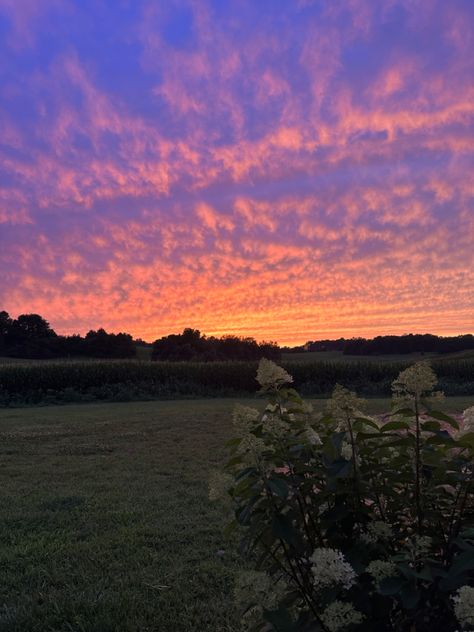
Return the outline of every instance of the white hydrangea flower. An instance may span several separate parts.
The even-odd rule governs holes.
[[[242,630],[254,629],[254,627],[262,618],[263,608],[272,609],[276,607],[286,592],[287,586],[282,579],[276,581],[266,573],[260,571],[250,570],[248,571],[242,571],[237,575],[234,586],[234,601],[238,609],[245,610],[241,620]],[[250,608],[247,607],[252,604]]]
[[[312,404],[308,402],[303,401],[301,405],[302,409],[302,412],[305,414],[310,414],[312,413],[314,409]]]
[[[258,382],[263,388],[273,386],[280,386],[287,383],[293,383],[293,378],[284,369],[268,359],[262,358],[260,361],[256,378]]]
[[[245,434],[251,430],[259,419],[259,411],[253,408],[238,404],[234,407],[232,415],[233,425],[236,431],[240,434]]]
[[[264,430],[269,433],[277,437],[281,437],[289,431],[289,424],[282,419],[279,414],[272,414],[266,415],[266,418],[264,420]]]
[[[322,441],[319,435],[312,427],[308,427],[305,431],[304,433],[304,437],[307,442],[311,445],[315,446],[316,445],[322,445]]]
[[[363,410],[366,404],[365,400],[358,398],[356,394],[350,391],[337,383],[334,389],[331,399],[326,403],[326,409],[338,423],[339,421],[338,430],[345,430],[348,418],[363,416]]]
[[[241,455],[245,455],[246,457],[250,458],[250,462],[256,461],[265,450],[270,450],[270,447],[266,446],[265,442],[260,438],[251,433],[249,433],[243,437],[237,449],[237,453]]]
[[[366,570],[374,579],[377,585],[384,579],[396,575],[397,569],[395,563],[385,560],[373,560],[368,566]]]
[[[418,558],[427,556],[430,552],[432,545],[432,538],[428,536],[413,535],[413,536],[407,539],[405,545],[410,552],[413,557]]]
[[[209,478],[208,484],[209,488],[209,499],[212,501],[218,500],[226,497],[228,491],[231,487],[234,482],[232,476],[222,472],[215,471],[210,473]]]
[[[466,585],[461,587],[453,598],[455,615],[460,624],[464,627],[468,626],[474,626],[474,587]]]
[[[341,455],[345,460],[349,461],[351,460],[353,455],[352,451],[352,447],[350,443],[347,442],[343,442],[341,449]]]
[[[464,411],[462,417],[463,421],[462,430],[462,434],[471,433],[469,432],[474,432],[474,405]]]
[[[351,565],[346,561],[341,551],[329,548],[317,548],[309,559],[312,563],[312,571],[314,578],[314,584],[317,589],[324,588],[338,583],[348,590],[354,584],[356,576],[355,572]]]
[[[401,372],[391,385],[395,399],[410,399],[431,393],[438,380],[436,375],[430,365],[427,361],[423,361],[417,363]]]
[[[392,529],[390,525],[382,521],[374,521],[367,525],[367,531],[361,535],[361,540],[367,544],[374,544],[379,541],[387,541],[391,539],[393,535]]]
[[[351,603],[336,600],[326,607],[321,616],[322,621],[326,627],[331,632],[338,632],[350,626],[358,625],[362,622],[364,618],[363,614],[356,610]]]

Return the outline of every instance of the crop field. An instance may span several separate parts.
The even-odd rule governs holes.
[[[442,362],[448,360],[465,359],[474,358],[474,351],[469,350],[448,354],[428,353],[395,354],[377,355],[346,355],[341,351],[322,351],[297,353],[283,353],[282,358],[284,362],[302,362],[306,363],[327,362],[335,362],[352,363],[365,362],[384,363],[407,362],[412,363],[424,360]]]
[[[230,415],[235,399],[200,400],[73,405],[0,410],[0,462],[2,481],[0,503],[0,631],[96,632],[131,631],[215,632],[236,630],[237,622],[232,600],[234,574],[243,564],[236,552],[236,542],[227,540],[221,533],[226,520],[223,510],[207,500],[208,470],[220,467],[225,457],[225,443],[232,433]],[[474,404],[474,397],[448,398],[445,409],[456,413]],[[372,414],[388,410],[389,400],[375,399],[369,403]],[[324,400],[314,400],[315,409],[324,407]]]
[[[109,401],[127,401],[171,398],[249,396],[256,391],[256,362],[229,361],[223,362],[166,362],[107,360],[77,361],[35,361],[0,364],[0,406],[63,403],[104,400]],[[286,360],[280,364],[293,376],[296,388],[305,396],[322,397],[329,396],[336,382],[367,397],[390,396],[391,384],[400,371],[420,358],[405,356],[404,361],[365,359],[347,361],[340,359],[310,361]],[[474,395],[474,356],[460,356],[446,358],[434,358],[431,363],[439,379],[438,387],[448,395]]]

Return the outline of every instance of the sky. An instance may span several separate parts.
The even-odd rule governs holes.
[[[0,307],[15,315],[33,312],[42,314],[59,333],[83,333],[99,327],[152,340],[190,326],[212,335],[237,334],[294,345],[313,339],[421,332],[449,335],[474,332],[474,2],[469,0],[0,0]]]

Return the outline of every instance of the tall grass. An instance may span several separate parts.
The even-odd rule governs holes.
[[[17,403],[52,403],[58,401],[127,400],[166,397],[224,396],[253,394],[257,386],[255,379],[257,362],[145,362],[115,360],[117,361],[49,362],[33,361],[29,363],[0,365],[0,405],[11,405]],[[409,362],[376,362],[372,361],[348,362],[318,362],[312,363],[284,362],[283,366],[293,375],[296,388],[305,395],[324,396],[331,392],[336,382],[367,396],[384,396],[390,394],[390,385],[400,371],[409,366]],[[474,358],[435,362],[431,363],[439,377],[439,387],[449,395],[474,395]]]

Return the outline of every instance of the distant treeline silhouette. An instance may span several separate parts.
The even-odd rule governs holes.
[[[372,339],[359,338],[311,341],[302,346],[292,348],[292,352],[325,351],[340,351],[346,355],[385,355],[419,353],[451,353],[474,349],[474,336],[470,334],[447,337],[443,337],[430,334],[406,334],[401,336],[392,335],[378,336]]]
[[[89,331],[85,337],[78,335],[62,336],[57,334],[43,317],[37,314],[23,314],[14,319],[5,311],[0,311],[0,356],[37,359],[47,359],[67,357],[117,358],[133,358],[136,354],[136,345],[131,335],[125,333],[109,334],[103,329]]]
[[[282,355],[276,343],[268,342],[257,343],[253,338],[240,338],[236,336],[208,337],[193,329],[184,329],[183,333],[166,336],[149,345],[142,340],[134,340],[130,334],[124,333],[115,334],[107,333],[104,329],[92,330],[83,337],[77,334],[68,336],[58,335],[44,318],[37,314],[23,314],[14,319],[5,311],[0,311],[0,356],[36,359],[48,359],[74,357],[113,359],[135,358],[137,354],[137,346],[152,346],[152,359],[157,360],[180,361],[255,360],[264,357],[278,361]]]
[[[152,354],[152,360],[181,361],[207,361],[230,360],[257,360],[263,357],[276,361],[281,360],[281,350],[275,342],[263,342],[259,343],[253,338],[249,337],[243,338],[231,335],[227,335],[220,338],[202,335],[198,329],[185,328],[182,334],[172,334],[157,340],[153,343]]]
[[[474,349],[474,335],[470,334],[448,337],[442,337],[430,334],[408,334],[400,336],[378,336],[372,339],[359,338],[311,341],[301,346],[280,348],[276,342],[257,342],[254,338],[229,335],[218,337],[204,335],[198,330],[186,327],[181,334],[172,334],[156,340],[152,345],[125,333],[107,333],[103,328],[89,331],[84,337],[77,334],[66,336],[58,335],[44,318],[37,314],[23,314],[14,319],[5,311],[0,311],[0,356],[37,359],[81,357],[112,359],[136,358],[138,346],[151,347],[151,358],[155,360],[176,361],[188,361],[257,360],[263,357],[277,361],[281,360],[281,352],[338,351],[348,355],[371,355],[423,353],[449,353]]]

